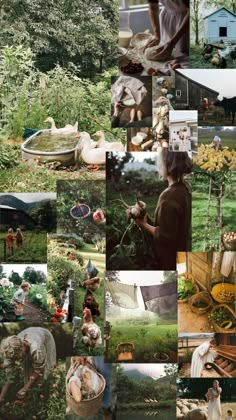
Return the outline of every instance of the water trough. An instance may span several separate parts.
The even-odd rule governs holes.
[[[32,135],[21,145],[22,156],[23,160],[36,159],[43,161],[59,161],[65,166],[73,165],[75,161],[77,146],[79,139],[75,139],[75,133],[69,134],[59,135],[51,134],[51,129],[47,129],[43,130],[40,130]]]

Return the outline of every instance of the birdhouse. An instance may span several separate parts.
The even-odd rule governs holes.
[[[205,39],[207,43],[218,43],[223,41],[225,43],[236,43],[236,14],[224,7],[223,7],[208,15],[204,17],[204,33]]]

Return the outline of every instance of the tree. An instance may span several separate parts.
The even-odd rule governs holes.
[[[164,279],[163,283],[167,283],[176,282],[177,280],[177,272],[175,271],[165,271],[164,274]]]
[[[5,278],[6,277],[6,273],[4,272],[4,268],[1,264],[0,266],[0,279]]]
[[[36,67],[43,71],[47,71],[59,64],[64,67],[71,64],[78,69],[82,77],[94,77],[98,71],[116,65],[116,50],[118,26],[118,0],[30,0],[23,0],[19,1],[13,0],[2,0],[0,6],[0,24],[1,28],[0,39],[0,47],[7,45],[21,45],[31,48],[35,55]]]
[[[216,8],[225,7],[234,12],[235,14],[236,12],[236,4],[235,0],[208,0],[208,3],[211,8],[214,4],[216,7]]]
[[[193,0],[192,4],[190,5],[192,6],[191,17],[193,28],[193,30],[195,34],[195,44],[198,45],[199,45],[199,36],[200,24],[201,20],[203,17],[203,12],[205,12],[204,6],[205,2],[205,0]]]
[[[41,282],[46,282],[46,276],[42,271],[38,271],[36,270],[32,267],[26,267],[26,268],[23,274],[23,279],[28,282],[32,284],[43,283]]]
[[[14,285],[20,285],[22,282],[22,277],[16,272],[14,272],[13,269],[9,277],[9,281],[13,282]]]

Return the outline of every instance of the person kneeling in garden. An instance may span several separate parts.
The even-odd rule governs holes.
[[[29,291],[30,287],[30,284],[27,282],[22,282],[19,288],[15,293],[12,299],[12,304],[14,305],[14,309],[16,317],[16,321],[23,321],[24,319],[23,314],[24,308],[25,294]]]
[[[0,345],[0,354],[3,361],[3,368],[5,368],[7,377],[12,377],[13,370],[15,362],[20,361],[24,362],[24,387],[17,392],[17,399],[24,399],[27,392],[32,385],[36,382],[39,377],[42,377],[41,380],[46,380],[56,363],[56,348],[54,339],[51,333],[46,329],[39,327],[30,327],[17,334],[3,339]],[[3,385],[0,395],[0,403],[4,402],[7,393],[12,383],[10,380]]]

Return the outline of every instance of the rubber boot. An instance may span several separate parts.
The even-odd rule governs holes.
[[[21,315],[17,315],[16,317],[16,321],[22,321],[26,319]]]

